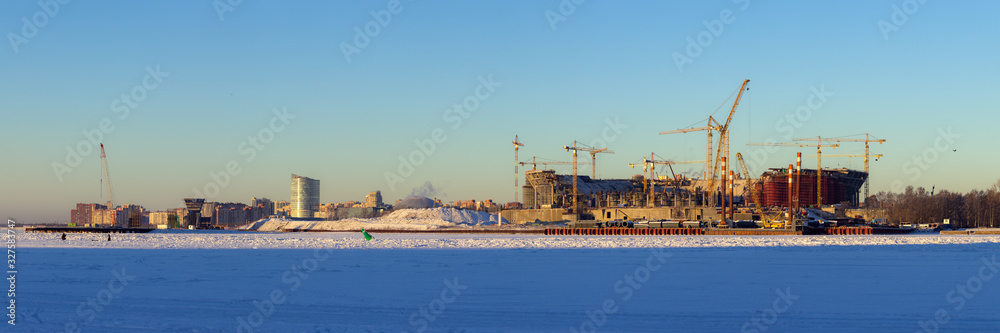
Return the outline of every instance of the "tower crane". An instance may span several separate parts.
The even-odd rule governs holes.
[[[747,146],[775,146],[798,147],[816,147],[817,149],[817,207],[822,208],[822,172],[821,159],[822,155],[821,148],[823,147],[836,148],[840,146],[837,144],[822,144],[822,142],[817,142],[816,144],[798,143],[748,143]]]
[[[649,158],[643,157],[642,164],[630,163],[627,165],[633,168],[637,166],[643,166],[644,174],[648,169],[649,173],[647,180],[649,185],[647,189],[648,197],[647,206],[655,206],[654,196],[655,190],[653,180],[655,177],[655,165],[667,165],[673,173],[672,165],[683,164],[699,164],[704,162],[702,161],[682,161],[660,160],[655,159],[656,155],[652,152]]]
[[[102,162],[103,180],[106,189],[107,195],[107,209],[114,209],[113,202],[114,198],[107,160],[105,150],[102,142],[100,145],[101,153],[100,157]]]
[[[712,156],[714,146],[713,145],[713,130],[717,131],[721,129],[721,125],[710,115],[707,122],[707,126],[687,128],[668,131],[663,131],[659,132],[660,135],[682,133],[687,133],[701,131],[707,131],[707,150],[706,159],[704,160],[705,166],[706,178],[714,178],[714,174],[707,174],[713,172],[712,161],[713,161]]]
[[[516,134],[513,142],[514,146],[514,192],[515,194],[514,199],[515,204],[519,202],[519,188],[518,184],[519,176],[518,167],[519,159],[518,155],[519,147],[524,146],[518,139]]]
[[[577,141],[573,141],[573,146],[565,146],[563,147],[567,152],[573,150],[573,158],[572,162],[573,168],[573,203],[572,214],[579,214],[578,189],[577,158],[579,151],[585,151],[590,153],[595,164],[596,162],[596,153],[614,153],[605,148],[607,147],[598,149],[582,144]],[[596,174],[596,165],[594,171]]]
[[[869,158],[874,158],[876,161],[884,155],[880,154],[827,154],[826,157],[831,158],[849,158],[864,157],[865,163],[865,172],[868,173],[868,162]],[[868,197],[868,180],[866,177],[865,184],[865,199],[869,198]],[[812,157],[815,155],[811,155],[808,157]]]
[[[536,157],[532,157],[531,162],[518,162],[519,165],[523,166],[528,165],[532,165],[532,171],[536,170],[537,165],[541,165],[545,166],[552,165],[569,165],[573,162],[555,161],[548,160],[544,161],[536,161]],[[586,165],[590,163],[578,163],[581,165]]]
[[[715,188],[715,180],[719,167],[724,156],[728,159],[729,153],[729,139],[728,130],[734,114],[742,98],[743,92],[747,90],[747,86],[749,79],[744,80],[736,95],[736,98],[727,117],[725,124],[720,124],[710,115],[706,126],[681,129],[669,131],[662,131],[658,134],[663,134],[686,133],[700,131],[707,131],[707,146],[706,167],[707,177],[710,181],[710,185],[706,188],[705,192],[714,192]],[[713,130],[719,132],[719,143],[714,159],[712,154],[713,148]],[[728,168],[727,166],[723,172],[722,177],[724,178]]]
[[[756,191],[755,186],[752,182],[752,178],[745,164],[745,162],[741,154],[737,152],[736,156],[740,167],[742,171],[746,176],[746,188],[750,195],[754,203],[754,209],[760,216],[764,224],[764,228],[776,228],[784,226],[785,224],[776,221],[777,216],[770,214],[764,212],[761,203],[760,193]]]
[[[865,139],[857,138],[829,138],[823,139],[818,137],[816,138],[797,138],[792,141],[816,141],[839,142],[865,142],[865,151],[863,155],[864,159],[865,172],[869,174],[869,157],[876,156],[870,154],[870,143],[876,142],[881,144],[887,141],[883,139],[871,139],[869,133],[865,133]],[[869,181],[866,177],[865,184],[865,198],[867,199],[869,195]],[[882,157],[879,154],[875,159]]]
[[[747,85],[750,79],[746,79],[742,84],[731,109],[725,122],[719,131],[720,133],[720,142],[717,151],[712,173],[713,175],[718,174],[717,170],[719,169],[720,164],[723,165],[721,180],[722,180],[722,197],[725,198],[725,191],[726,175],[729,169],[728,165],[725,165],[729,155],[729,128],[735,111],[738,106],[743,94],[743,92],[747,90]],[[714,193],[715,181],[714,176],[710,181],[709,189]]]

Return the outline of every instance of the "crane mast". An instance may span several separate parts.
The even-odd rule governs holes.
[[[572,162],[573,170],[573,206],[572,210],[573,214],[579,214],[580,210],[578,199],[578,181],[577,164],[578,151],[585,151],[591,153],[593,161],[592,163],[596,163],[596,157],[593,157],[598,153],[614,153],[606,148],[607,147],[598,149],[584,145],[575,140],[572,146],[564,146],[563,148],[567,151],[573,151],[573,158]],[[582,146],[584,147],[578,147],[578,145]]]
[[[819,137],[815,138],[797,138],[792,141],[816,141],[823,142],[821,141],[834,142],[863,142],[865,145],[865,152],[862,156],[864,159],[865,174],[869,174],[869,157],[875,156],[870,153],[870,143],[877,143],[881,144],[887,141],[884,139],[872,139],[868,133],[865,133],[865,139],[857,138],[823,138]],[[869,181],[866,177],[865,184],[865,199],[867,199],[869,195]]]
[[[524,146],[518,139],[516,134],[513,142],[514,146],[514,202],[517,203],[519,202],[519,186],[518,182],[519,178],[518,167],[519,159],[518,154],[520,146]]]
[[[113,209],[113,202],[114,198],[109,171],[106,155],[103,143],[101,143],[100,146],[101,150],[101,154],[100,156],[102,163],[103,179],[102,179],[106,189],[107,195],[107,209]]]
[[[725,175],[728,171],[728,166],[725,166],[723,161],[728,159],[729,151],[729,137],[728,128],[730,125],[735,111],[740,101],[750,79],[746,79],[742,84],[726,121],[720,128],[720,139],[719,146],[717,150],[712,175],[717,175],[719,166],[723,165],[722,178],[725,178]],[[715,186],[715,179],[714,177],[710,179],[710,183],[708,190],[714,192]],[[723,183],[721,186],[724,192],[725,184],[725,179],[722,179]]]

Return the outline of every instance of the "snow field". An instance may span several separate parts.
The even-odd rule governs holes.
[[[998,236],[635,236],[617,237],[439,234],[376,234],[373,241],[365,242],[359,233],[325,232],[321,233],[173,232],[113,235],[111,243],[87,234],[69,234],[64,242],[55,234],[19,234],[19,322],[6,332],[64,332],[68,323],[84,332],[623,332],[991,332],[1000,326],[1000,287],[995,279]],[[120,276],[128,282],[113,284]]]

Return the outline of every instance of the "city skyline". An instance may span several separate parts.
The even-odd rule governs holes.
[[[872,145],[872,152],[885,155],[871,166],[871,192],[891,191],[895,184],[958,191],[987,188],[1000,177],[988,167],[998,161],[989,146],[996,117],[991,99],[1000,65],[990,32],[1000,29],[990,15],[1000,4],[985,1],[957,4],[927,2],[910,9],[903,0],[826,4],[738,1],[697,3],[453,2],[438,3],[375,1],[340,3],[248,3],[220,11],[209,3],[58,3],[16,2],[0,4],[0,27],[9,42],[0,50],[5,136],[0,151],[11,159],[4,165],[0,209],[23,223],[63,222],[76,203],[105,203],[98,144],[105,143],[117,204],[138,204],[154,212],[183,207],[183,198],[199,197],[214,202],[246,202],[254,196],[288,201],[288,174],[302,174],[324,182],[323,202],[358,200],[378,189],[389,203],[415,193],[450,201],[464,199],[514,201],[512,138],[518,135],[522,162],[534,156],[569,162],[571,155],[561,148],[575,140],[616,151],[598,156],[598,178],[628,178],[643,171],[627,167],[652,152],[671,160],[696,160],[705,158],[705,133],[661,135],[657,132],[703,125],[709,115],[725,118],[727,98],[748,78],[750,89],[733,118],[731,150],[746,155],[754,175],[793,163],[796,151],[811,156],[816,149],[781,148],[770,152],[745,143],[811,137],[840,137],[868,133],[888,142]],[[864,168],[860,159],[824,158],[824,167]],[[844,144],[823,154],[858,154],[864,145]],[[676,170],[700,175],[699,164]],[[815,158],[804,158],[804,167],[815,168]],[[570,167],[554,166],[559,173],[570,173]]]

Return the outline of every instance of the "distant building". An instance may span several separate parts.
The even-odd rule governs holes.
[[[315,179],[299,176],[292,173],[291,184],[291,203],[290,214],[292,218],[314,218],[319,208],[320,198],[320,181]]]
[[[101,213],[99,212],[108,208],[104,205],[98,204],[90,204],[78,203],[75,209],[71,210],[71,215],[70,222],[78,226],[82,226],[93,225],[93,216]]]
[[[155,212],[151,212],[148,214],[149,218],[149,225],[155,228],[159,226],[163,226],[165,227],[169,226],[169,216],[173,213],[166,211],[157,211]]]
[[[117,216],[115,210],[105,209],[96,210],[91,213],[91,220],[90,225],[95,226],[108,227],[112,226],[117,225],[116,220]]]
[[[214,214],[217,203],[215,202],[204,202],[202,206],[201,215],[202,218],[206,218],[214,224],[216,220],[214,218]]]
[[[187,208],[187,213],[184,219],[184,224],[180,227],[187,228],[191,226],[196,228],[200,228],[202,227],[206,228],[208,227],[207,223],[202,224],[201,213],[204,203],[205,199],[201,198],[185,198],[184,201]]]
[[[477,204],[476,200],[472,199],[473,200],[458,200],[454,202],[452,206],[456,208],[475,210],[477,209]]]
[[[253,197],[251,200],[250,210],[251,209],[249,221],[256,221],[270,216],[275,214],[275,203],[268,199],[264,198],[259,198]]]
[[[116,225],[125,228],[143,228],[149,225],[147,211],[142,206],[131,204],[127,204],[114,209]]]
[[[290,201],[280,200],[274,204],[274,210],[273,215],[282,216],[286,217],[290,215]]]
[[[219,227],[232,228],[245,224],[249,221],[251,210],[251,208],[242,203],[218,203],[215,207],[213,218],[214,225]]]
[[[168,223],[170,223],[167,228],[180,228],[183,226],[184,220],[187,215],[187,208],[176,208],[172,210],[172,214],[168,215]]]
[[[379,208],[383,206],[383,199],[380,191],[373,191],[368,194],[365,199],[364,207],[371,208]]]

